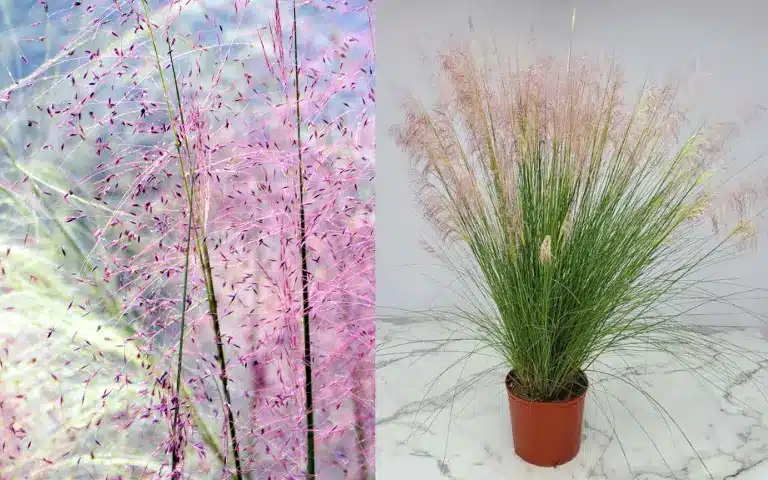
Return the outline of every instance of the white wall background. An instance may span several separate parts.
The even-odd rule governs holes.
[[[757,0],[580,0],[381,0],[377,6],[377,187],[377,301],[379,316],[408,316],[404,311],[451,305],[457,300],[450,288],[452,277],[418,244],[426,226],[413,204],[408,158],[399,150],[388,130],[402,119],[400,106],[406,92],[429,98],[432,70],[423,57],[433,55],[451,35],[460,39],[470,38],[468,18],[472,18],[476,38],[485,41],[494,37],[499,44],[525,56],[531,53],[530,41],[534,40],[537,49],[563,57],[567,56],[573,8],[577,8],[573,44],[574,55],[614,55],[630,83],[640,83],[649,75],[653,78],[672,72],[689,71],[695,65],[708,74],[702,93],[696,96],[696,108],[707,118],[717,121],[733,119],[735,114],[754,104],[768,105],[768,2]],[[768,236],[762,235],[760,249],[718,266],[717,276],[732,278],[752,287],[768,287],[765,271],[768,266]],[[726,170],[734,171],[768,151],[768,123],[764,119],[739,137]],[[691,320],[703,324],[755,324],[763,322],[757,316],[730,308],[711,308]],[[768,290],[744,296],[738,304],[768,316]],[[768,156],[740,179],[768,174]],[[768,222],[762,221],[763,233],[768,227]]]

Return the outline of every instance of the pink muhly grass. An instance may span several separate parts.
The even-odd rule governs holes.
[[[622,166],[626,172],[654,171],[662,164],[663,154],[679,149],[681,154],[675,174],[683,173],[702,180],[695,185],[702,211],[690,216],[685,225],[700,221],[705,214],[717,230],[727,221],[732,227],[745,218],[761,213],[755,208],[768,193],[767,182],[709,182],[709,177],[724,166],[734,139],[743,128],[758,118],[765,108],[760,106],[749,109],[741,121],[714,123],[693,123],[684,102],[685,84],[679,81],[656,85],[645,82],[634,96],[625,96],[626,82],[614,59],[568,58],[565,62],[542,54],[529,66],[517,65],[497,52],[498,57],[478,55],[469,44],[453,43],[437,55],[439,91],[434,106],[425,106],[417,98],[410,98],[404,103],[405,121],[393,129],[397,142],[411,157],[416,175],[415,181],[420,208],[437,233],[449,244],[466,239],[465,220],[474,218],[498,196],[510,239],[522,228],[520,207],[515,205],[520,166],[525,158],[540,145],[554,145],[554,155],[575,175],[585,179],[588,175],[607,177],[613,166],[610,159],[626,145],[638,145],[638,150],[619,157],[634,169]],[[487,193],[489,183],[499,192]],[[594,152],[604,149],[605,160]]]
[[[168,104],[160,86],[141,2],[94,1],[71,10],[83,27],[67,37],[61,49],[20,82],[1,90],[9,117],[20,119],[2,133],[19,152],[18,171],[7,185],[37,207],[50,209],[73,241],[62,245],[62,273],[76,285],[65,308],[87,319],[102,318],[113,334],[99,346],[76,340],[78,352],[93,352],[95,361],[57,366],[84,375],[80,393],[85,403],[106,393],[88,386],[114,384],[102,401],[116,412],[108,418],[93,418],[77,438],[95,435],[107,426],[138,434],[163,424],[166,437],[148,448],[132,445],[147,458],[125,470],[99,464],[99,444],[61,446],[52,465],[30,456],[16,466],[27,472],[43,468],[52,475],[72,458],[78,469],[102,474],[165,478],[180,474],[196,476],[219,470],[223,479],[234,474],[226,411],[232,412],[244,478],[303,478],[307,462],[302,314],[300,229],[297,183],[298,147],[294,74],[299,76],[307,274],[307,299],[310,315],[317,473],[363,479],[373,473],[373,385],[374,199],[371,191],[374,169],[373,54],[367,2],[300,2],[297,40],[285,5],[242,0],[200,8],[182,2],[148,3],[164,75],[168,78],[173,124],[168,119]],[[223,402],[206,290],[215,290],[231,400]],[[195,193],[191,211],[178,164],[174,126]],[[186,316],[180,393],[176,387],[180,312]],[[203,234],[208,256],[192,241],[188,269],[184,269],[188,229]],[[181,101],[176,105],[167,40],[172,48]],[[129,349],[134,357],[114,353],[120,375],[98,354]],[[110,399],[129,388],[139,393],[128,403]],[[185,270],[189,275],[185,309],[180,303]],[[293,71],[293,45],[298,45],[300,71]],[[168,468],[174,454],[178,465],[175,475]],[[47,326],[58,337],[55,315]]]

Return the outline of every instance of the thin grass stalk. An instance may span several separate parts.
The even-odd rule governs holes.
[[[304,203],[304,188],[301,131],[298,44],[297,13],[295,0],[293,0],[293,15],[295,90],[297,130],[298,164],[299,190],[299,230],[301,273],[302,307],[304,354],[303,360],[305,369],[305,402],[307,429],[307,478],[314,480],[316,476],[315,453],[315,433],[312,388],[312,365],[309,308],[309,274],[307,264],[305,212]]]
[[[362,383],[362,374],[358,366],[353,373],[356,383],[358,387],[355,393],[353,410],[355,421],[355,433],[357,452],[357,459],[360,465],[360,476],[361,480],[367,480],[369,477],[367,460],[366,455],[367,441],[364,422],[363,424],[363,410],[362,402],[360,398],[363,392]]]
[[[193,221],[192,207],[195,199],[194,179],[195,165],[190,164],[191,181],[190,202],[190,214],[186,232],[185,258],[182,293],[182,308],[181,312],[176,381],[176,388],[177,402],[174,409],[174,415],[172,427],[172,463],[171,467],[172,475],[176,478],[181,476],[181,470],[177,474],[176,469],[179,462],[179,447],[176,443],[178,436],[178,420],[181,403],[178,396],[181,389],[185,324],[186,319],[189,266]],[[179,110],[180,120],[183,129],[185,122],[177,79],[170,41],[167,38],[168,42],[170,60]],[[186,136],[185,143],[190,163],[193,162]]]
[[[177,367],[175,391],[177,395],[172,427],[172,462],[171,467],[172,475],[176,478],[181,476],[181,470],[177,475],[176,470],[179,460],[179,451],[180,446],[176,444],[178,436],[178,420],[181,403],[179,396],[181,389],[182,366],[185,326],[187,307],[187,299],[191,244],[193,220],[193,216],[190,211],[186,235],[185,256],[181,302],[182,302],[180,324]],[[192,180],[192,190],[190,198],[190,203],[194,202],[194,177]],[[176,78],[175,69],[174,67],[173,77]],[[194,166],[191,171],[194,172]]]
[[[232,403],[228,383],[228,378],[217,305],[210,261],[204,224],[201,222],[199,227],[202,234],[202,238],[197,247],[203,246],[200,250],[202,267],[206,277],[209,311],[211,313],[218,359],[220,363],[221,373],[220,378],[226,403],[227,420],[232,444],[233,453],[238,479],[243,478],[234,419],[231,407]],[[169,59],[172,71],[177,102],[182,128],[184,128],[185,122],[183,110],[181,106],[181,97],[173,57],[170,38],[166,38],[169,49]],[[190,173],[192,183],[190,187],[189,199],[190,205],[194,205],[194,167]],[[185,134],[184,140],[190,163],[192,158],[188,140]],[[188,237],[187,250],[189,247],[189,239]],[[192,213],[190,219],[195,218]],[[179,363],[179,376],[181,369]],[[188,228],[192,227],[190,222]],[[181,362],[181,355],[178,361]]]
[[[239,480],[243,478],[234,418],[231,407],[231,396],[229,392],[227,372],[215,293],[204,228],[201,222],[199,232],[195,228],[195,239],[204,276],[210,315],[211,315],[217,352],[216,357],[220,367],[220,379],[225,401],[224,409],[227,415],[228,432],[231,442],[236,474],[234,479]],[[150,18],[147,0],[142,0],[148,28],[156,59],[156,63],[168,109],[169,118],[175,139],[175,146],[179,159],[179,163],[190,212],[190,225],[194,222],[195,208],[193,193],[194,177],[191,178],[191,186],[181,150],[181,139],[175,124],[170,99]],[[170,59],[180,115],[181,129],[185,128],[178,84],[173,58],[169,48]],[[185,135],[184,140],[188,158],[191,165],[191,151],[188,141]]]

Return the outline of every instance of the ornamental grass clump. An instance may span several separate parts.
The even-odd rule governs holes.
[[[613,62],[606,70],[593,63],[569,59],[561,64],[549,58],[527,69],[515,68],[500,60],[482,63],[465,47],[452,48],[439,57],[442,89],[434,108],[427,108],[414,99],[406,105],[407,120],[395,131],[400,146],[413,158],[417,171],[418,202],[443,241],[433,250],[471,284],[468,307],[457,307],[460,319],[485,344],[495,349],[512,372],[512,392],[525,400],[546,402],[568,400],[586,389],[585,371],[605,352],[640,346],[669,349],[688,332],[678,320],[681,312],[663,308],[670,300],[679,299],[696,286],[693,277],[732,244],[755,239],[748,206],[766,191],[758,184],[725,195],[712,189],[711,178],[727,152],[727,141],[739,130],[735,123],[690,127],[684,111],[676,107],[677,87],[643,85],[633,102],[624,102],[624,82]],[[709,226],[723,235],[702,235]],[[745,208],[725,209],[737,203]]]

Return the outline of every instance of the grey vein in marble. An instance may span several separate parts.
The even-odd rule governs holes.
[[[377,476],[380,480],[431,479],[471,480],[520,479],[543,480],[659,480],[663,479],[768,480],[768,402],[764,387],[768,384],[768,342],[763,332],[756,329],[732,329],[703,331],[712,342],[713,349],[679,359],[662,352],[606,357],[590,376],[591,386],[587,399],[582,449],[575,460],[556,468],[540,468],[524,463],[514,455],[507,402],[502,380],[506,371],[493,354],[468,341],[439,341],[452,333],[449,327],[434,322],[380,323],[377,332]]]

